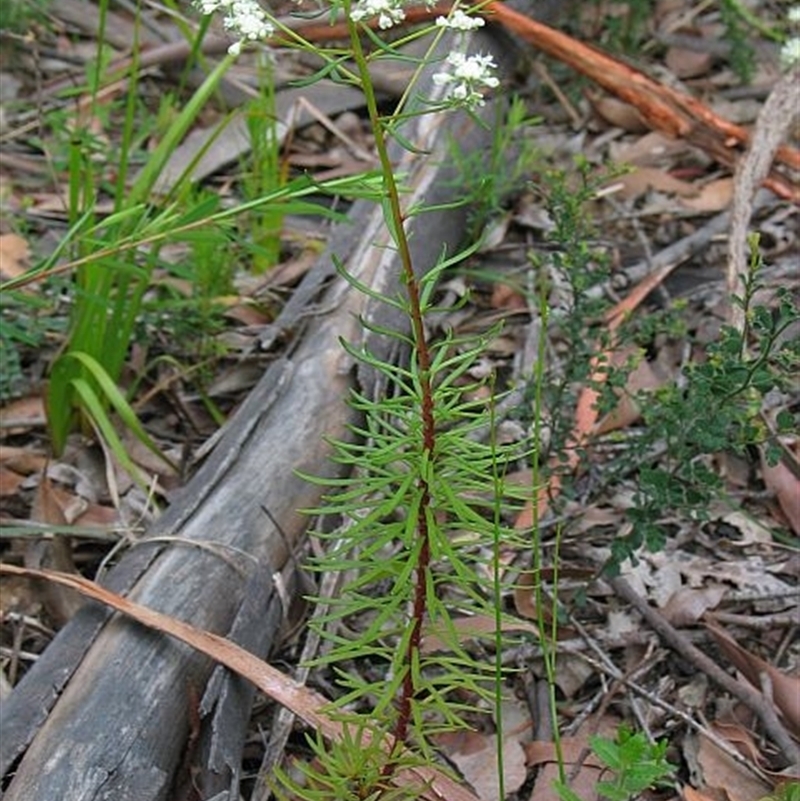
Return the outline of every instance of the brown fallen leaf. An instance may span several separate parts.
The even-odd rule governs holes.
[[[748,729],[740,723],[731,714],[731,722],[719,720],[714,721],[714,729],[725,738],[727,742],[732,744],[739,752],[754,764],[764,768],[766,760],[761,749]]]
[[[680,79],[696,78],[707,73],[713,61],[712,53],[698,49],[692,49],[676,46],[672,46],[667,49],[664,60],[666,65],[670,72]],[[675,31],[685,36],[693,36],[701,40],[700,31],[689,29]]]
[[[613,179],[613,185],[620,188],[619,194],[626,199],[634,200],[652,191],[657,191],[669,195],[675,195],[682,198],[692,198],[698,195],[699,190],[694,184],[675,178],[666,171],[656,167],[637,167],[635,170]]]
[[[611,739],[615,738],[620,719],[605,714],[599,721],[592,717],[585,721],[574,737],[561,739],[561,747],[567,775],[573,776],[569,786],[581,799],[593,799],[597,797],[596,786],[603,776],[605,769],[601,762],[593,756],[589,746],[589,737],[595,734]],[[553,742],[535,741],[524,745],[528,766],[540,765],[531,797],[539,801],[559,801],[559,796],[553,786],[553,782],[559,778],[558,755]]]
[[[641,412],[636,396],[641,392],[647,392],[655,390],[663,386],[666,380],[658,371],[655,364],[642,358],[628,376],[624,390],[616,393],[619,399],[617,406],[597,423],[595,434],[600,435],[616,430],[624,429],[639,419]],[[613,367],[622,367],[630,357],[635,355],[635,348],[624,348],[614,354],[611,361]]]
[[[497,735],[469,730],[462,730],[435,736],[434,742],[458,768],[461,773],[475,790],[481,801],[503,801],[499,793],[497,747]],[[502,748],[503,752],[504,784],[506,793],[513,793],[519,790],[527,776],[523,746],[515,737],[508,736],[503,738]]]
[[[48,457],[42,452],[26,447],[21,447],[5,445],[0,445],[0,465],[6,467],[24,475],[29,475],[40,472],[44,469],[48,461]]]
[[[689,786],[687,786],[682,789],[683,801],[718,801],[717,796],[710,796],[695,789]]]
[[[783,715],[784,719],[795,735],[800,735],[800,677],[787,675],[759,657],[751,653],[738,644],[728,633],[713,621],[713,617],[709,616],[705,621],[705,625],[724,654],[754,687],[761,691],[765,677],[771,686],[772,701]],[[770,701],[766,698],[765,703]]]
[[[590,91],[587,96],[596,114],[611,125],[619,128],[630,133],[641,133],[648,130],[648,126],[634,107],[616,98]]]
[[[30,251],[27,241],[19,235],[12,233],[0,234],[0,276],[4,280],[10,280],[18,277],[27,271]]]
[[[701,734],[698,738],[696,760],[701,769],[704,782],[703,790],[708,790],[712,798],[726,798],[730,801],[761,801],[772,789],[769,785],[757,778],[707,737]],[[717,728],[712,724],[711,729]]]
[[[682,196],[680,202],[683,206],[700,213],[714,213],[726,210],[732,201],[734,184],[732,177],[725,177],[705,184],[694,196]]]
[[[774,492],[782,511],[795,534],[800,535],[800,482],[782,460],[773,466],[768,464],[762,452],[761,459],[762,477],[767,487]]]
[[[610,143],[610,156],[613,163],[634,165],[642,167],[649,166],[664,166],[677,161],[688,151],[688,145],[680,140],[672,139],[656,131],[652,131],[631,142],[626,140],[616,143]]]
[[[13,497],[18,493],[20,486],[25,479],[25,476],[13,470],[11,470],[0,464],[0,497]]]
[[[33,539],[27,542],[25,550],[25,565],[29,568],[46,568],[67,573],[76,573],[70,539],[61,535],[54,535],[50,538]],[[30,516],[32,521],[61,527],[69,522],[45,468],[43,472],[35,493]],[[72,618],[84,603],[82,596],[72,589],[48,582],[43,585],[43,602],[48,615],[57,626],[61,627]]]
[[[0,408],[0,420],[7,433],[10,428],[18,430],[33,427],[45,426],[46,421],[43,398],[37,395],[17,399]]]
[[[713,585],[700,589],[696,589],[684,586],[671,596],[661,611],[665,618],[675,627],[683,627],[693,625],[708,611],[717,607],[726,593],[726,588],[721,585]]]

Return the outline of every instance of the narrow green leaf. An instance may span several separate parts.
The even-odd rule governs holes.
[[[172,469],[177,470],[176,465],[166,456],[160,450],[144,429],[134,411],[103,367],[95,359],[85,352],[74,352],[65,354],[64,359],[74,359],[85,367],[103,393],[106,400],[112,405],[119,415],[124,425],[153,453]]]

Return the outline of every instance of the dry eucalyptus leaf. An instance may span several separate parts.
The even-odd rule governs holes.
[[[10,280],[18,277],[25,273],[28,267],[28,262],[30,251],[27,241],[17,234],[8,233],[0,235],[0,276],[4,280]]]
[[[591,755],[588,738],[594,734],[611,739],[615,738],[620,719],[605,714],[599,721],[593,715],[586,719],[574,737],[562,739],[561,746],[567,774],[572,774],[577,768],[577,773],[570,783],[570,787],[580,798],[593,801],[597,800],[596,785],[604,776],[604,769],[601,763]],[[535,742],[524,745],[529,766],[542,765],[541,769],[537,772],[535,785],[530,797],[539,801],[559,801],[559,797],[552,785],[554,781],[559,778],[558,758],[554,745],[548,742]]]
[[[800,535],[800,483],[786,464],[782,460],[773,466],[768,464],[762,453],[762,477],[767,487],[774,492],[782,511],[794,533]]]
[[[795,735],[800,735],[800,677],[787,675],[759,657],[743,648],[723,629],[711,621],[706,621],[706,627],[713,637],[724,654],[756,689],[761,690],[764,677],[766,677],[771,685],[772,701],[781,712],[786,722]]]
[[[15,400],[0,408],[0,417],[3,421],[5,431],[8,435],[12,429],[26,429],[32,427],[44,426],[46,422],[44,403],[41,395],[36,395]]]
[[[668,69],[679,79],[695,78],[707,73],[713,62],[713,57],[711,53],[677,47],[669,47],[665,56],[665,63]]]
[[[481,801],[502,801],[499,791],[497,767],[497,736],[474,731],[462,730],[457,732],[447,733],[435,737],[436,745],[446,753],[475,791]],[[503,738],[502,746],[505,788],[506,793],[513,793],[520,789],[527,776],[524,748],[514,736]]]
[[[654,167],[638,167],[634,171],[618,177],[613,180],[614,187],[620,187],[619,194],[625,199],[634,200],[652,191],[657,191],[667,195],[675,195],[682,198],[691,198],[697,196],[699,191],[695,185],[673,177],[667,171]]]
[[[48,460],[44,453],[31,448],[6,445],[0,445],[0,464],[24,475],[29,475],[34,473],[38,473],[45,469]]]
[[[17,494],[23,481],[25,481],[25,476],[0,464],[0,498],[5,497],[12,497]]]
[[[48,539],[34,539],[28,543],[25,552],[25,567],[51,569],[66,573],[77,573],[72,557],[71,541],[63,535],[54,535]],[[31,514],[31,521],[58,526],[63,526],[69,522],[64,505],[69,496],[63,492],[61,498],[44,471],[35,494]],[[52,620],[60,627],[70,620],[83,604],[83,599],[75,590],[48,582],[42,585],[44,606]]]
[[[614,163],[647,167],[662,166],[669,163],[685,153],[688,149],[686,143],[680,140],[673,140],[660,133],[652,131],[646,134],[632,142],[612,142],[609,146],[609,156]]]
[[[681,198],[681,204],[688,208],[701,213],[711,213],[725,210],[730,205],[733,195],[733,178],[727,177],[706,183],[695,196],[685,196]]]
[[[634,107],[627,103],[616,98],[607,96],[596,96],[592,94],[589,99],[594,110],[601,119],[615,127],[631,133],[640,133],[648,130],[648,126]]]
[[[706,611],[717,608],[727,589],[721,585],[713,585],[702,589],[682,588],[672,595],[662,610],[664,617],[674,626],[679,628],[695,624]]]
[[[769,794],[771,788],[765,783],[761,781],[718,747],[715,743],[701,734],[698,739],[697,761],[702,771],[705,787],[703,788],[714,792],[713,798],[722,793],[731,801],[759,801]]]

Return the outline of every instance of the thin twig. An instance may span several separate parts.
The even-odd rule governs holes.
[[[578,651],[573,652],[593,667],[625,685],[627,689],[642,698],[653,706],[662,709],[672,716],[680,719],[690,728],[699,733],[737,763],[759,778],[765,778],[759,767],[749,760],[732,745],[707,726],[695,720],[692,716],[671,704],[661,697],[649,691],[637,682],[638,671],[631,676],[626,676],[614,663],[581,623],[571,616],[570,623],[576,628],[595,655],[596,659],[585,653]]]

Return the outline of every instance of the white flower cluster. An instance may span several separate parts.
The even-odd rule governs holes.
[[[445,62],[449,69],[435,74],[432,79],[436,85],[447,87],[446,101],[454,101],[470,108],[475,108],[484,104],[483,96],[486,90],[493,89],[499,85],[499,80],[493,75],[497,67],[491,55],[476,54],[468,56],[461,52],[456,51],[449,54]]]
[[[388,29],[402,22],[406,16],[403,7],[405,0],[359,0],[353,6],[350,16],[353,21],[360,22],[377,16],[379,29]],[[435,25],[458,31],[469,31],[483,26],[485,22],[482,18],[470,16],[460,9],[454,9],[448,17],[438,17]],[[434,4],[435,0],[426,0],[426,5],[431,8]]]
[[[782,46],[780,56],[782,64],[787,68],[792,68],[795,64],[800,63],[800,37],[792,37],[785,42]]]
[[[267,15],[256,0],[195,0],[197,7],[203,15],[209,15],[218,11],[224,14],[223,24],[226,29],[240,39],[229,47],[229,52],[234,55],[238,55],[244,41],[252,41],[266,39],[274,33],[274,26],[267,20]]]
[[[442,27],[457,31],[467,32],[484,26],[485,20],[481,17],[469,15],[460,9],[454,9],[448,17],[439,16],[436,20],[436,26]]]
[[[797,26],[800,21],[800,6],[793,6],[787,12],[787,21],[792,29],[792,34],[783,45],[779,56],[784,67],[788,69],[792,68],[800,62],[800,36],[797,35]]]
[[[403,0],[359,0],[353,7],[350,14],[352,21],[359,22],[377,16],[379,29],[386,30],[402,22],[405,18],[405,13],[403,9]]]

